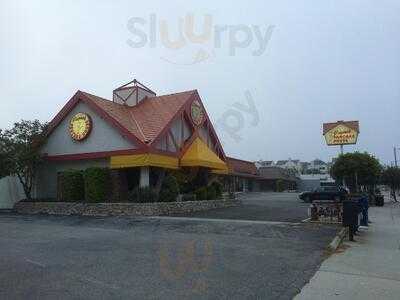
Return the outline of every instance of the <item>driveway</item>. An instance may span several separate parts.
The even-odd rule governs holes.
[[[297,193],[251,193],[238,196],[242,201],[242,206],[222,209],[217,209],[209,211],[186,214],[184,216],[189,217],[219,219],[232,219],[251,220],[270,221],[293,222],[300,222],[308,217],[308,209],[310,205],[299,200]]]
[[[298,224],[276,223],[259,220],[255,221],[195,218],[121,218],[115,217],[99,218],[87,217],[25,216],[0,213],[0,299],[211,299],[292,299],[311,278],[325,257],[325,248],[336,233],[336,228]]]

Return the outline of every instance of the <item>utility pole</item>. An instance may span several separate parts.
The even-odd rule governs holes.
[[[396,169],[398,167],[397,158],[397,149],[394,145],[393,151],[394,149],[394,153],[395,165]]]
[[[358,173],[356,170],[355,175],[356,189],[357,194],[359,190],[358,189]]]
[[[344,146],[342,143],[340,146],[341,155],[345,154],[344,153]],[[343,187],[347,186],[345,184],[345,180],[343,177],[342,182],[342,187]]]

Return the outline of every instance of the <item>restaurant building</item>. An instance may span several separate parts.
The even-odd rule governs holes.
[[[45,144],[42,149],[45,162],[39,171],[35,193],[37,198],[58,198],[62,172],[71,169],[83,170],[89,167],[103,167],[112,169],[112,179],[127,190],[135,186],[146,187],[153,184],[152,178],[159,170],[198,169],[207,169],[210,173],[227,178],[234,190],[249,190],[253,188],[252,180],[257,178],[257,170],[253,163],[227,157],[206,111],[198,91],[194,90],[159,96],[153,91],[136,80],[113,90],[113,99],[109,100],[81,91],[77,91],[50,123]],[[119,191],[119,197],[123,198],[125,194]]]

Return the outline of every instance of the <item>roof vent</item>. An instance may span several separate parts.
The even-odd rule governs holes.
[[[135,79],[130,82],[119,87],[113,91],[113,102],[121,104],[130,106],[134,106],[147,97],[153,97],[157,94],[151,90],[147,87]]]

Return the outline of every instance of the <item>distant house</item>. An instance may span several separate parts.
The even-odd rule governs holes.
[[[288,161],[289,160],[278,160],[275,165],[278,167],[283,167],[281,168],[285,167]]]
[[[310,164],[309,162],[301,162],[301,172],[299,173],[304,174],[306,174],[309,168]]]
[[[303,162],[297,159],[289,159],[287,160],[279,160],[274,163],[273,161],[263,161],[261,160],[255,163],[256,167],[258,168],[259,176],[262,178],[260,186],[260,190],[276,190],[276,182],[279,180],[283,180],[288,187],[292,188],[296,186],[300,190],[307,190],[314,189],[325,184],[332,184],[333,180],[329,175],[329,171],[332,163],[327,163],[320,159],[315,159],[309,162]]]
[[[302,170],[302,166],[300,160],[296,159],[294,160],[290,159],[288,160],[278,160],[275,165],[275,166],[288,170],[292,170],[293,173],[300,174]]]
[[[323,161],[319,159],[316,159],[312,161],[311,160],[310,164],[307,169],[309,174],[328,174],[329,170],[328,164]]]
[[[266,161],[260,160],[256,162],[255,163],[256,167],[258,168],[265,167],[269,167],[274,166],[274,161]]]

